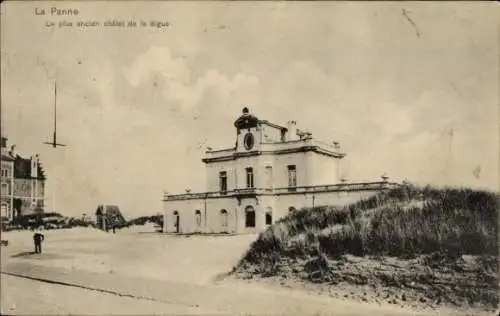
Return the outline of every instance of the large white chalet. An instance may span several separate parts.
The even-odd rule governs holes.
[[[206,166],[207,177],[206,192],[174,195],[165,194],[163,199],[164,207],[164,232],[171,233],[248,233],[262,230],[291,211],[305,207],[328,205],[344,205],[374,194],[395,185],[385,179],[379,182],[347,183],[341,179],[339,174],[340,162],[345,155],[336,144],[328,144],[314,139],[310,133],[301,132],[294,121],[288,122],[286,127],[262,120],[249,113],[248,108],[244,108],[242,115],[233,123],[236,130],[236,145],[230,148],[219,150],[207,150],[202,160]]]

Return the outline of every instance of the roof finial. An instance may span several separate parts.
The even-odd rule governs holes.
[[[385,172],[381,177],[384,182],[387,182],[389,178]]]

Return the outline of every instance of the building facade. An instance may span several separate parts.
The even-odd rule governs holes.
[[[37,154],[28,158],[23,158],[16,153],[14,144],[7,150],[7,139],[2,136],[2,162],[1,199],[2,216],[11,221],[22,215],[31,214],[35,212],[43,212],[45,196],[45,183],[46,179],[44,171]]]
[[[1,176],[0,180],[1,184],[0,189],[0,217],[4,220],[8,221],[12,219],[13,215],[13,198],[14,176],[14,164],[15,158],[11,156],[7,147],[7,139],[3,137],[1,139]]]
[[[243,113],[234,123],[236,131],[236,142],[232,148],[217,150],[207,150],[202,160],[206,167],[206,192],[171,195],[164,193],[164,233],[249,233],[261,231],[290,212],[304,207],[345,205],[387,189],[393,185],[387,181],[360,183],[346,183],[340,179],[340,162],[345,156],[337,143],[330,144],[314,139],[311,133],[299,131],[295,121],[289,121],[286,127],[259,119],[244,108]]]

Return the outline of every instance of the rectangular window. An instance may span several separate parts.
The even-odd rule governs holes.
[[[10,189],[8,184],[6,183],[2,183],[1,188],[1,194],[4,195],[10,195]]]
[[[227,191],[227,173],[224,171],[223,171],[219,173],[219,179],[220,189],[221,193],[225,194]]]
[[[294,165],[289,165],[288,168],[288,184],[289,188],[294,188],[297,186],[296,171],[296,166]]]
[[[246,168],[246,176],[247,188],[254,188],[254,183],[253,168],[249,167],[250,168]]]

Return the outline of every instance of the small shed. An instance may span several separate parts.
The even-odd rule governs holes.
[[[107,230],[114,227],[120,227],[125,226],[127,222],[121,212],[118,206],[114,205],[99,205],[97,209],[95,214],[96,216],[96,220],[97,228],[104,230]]]

